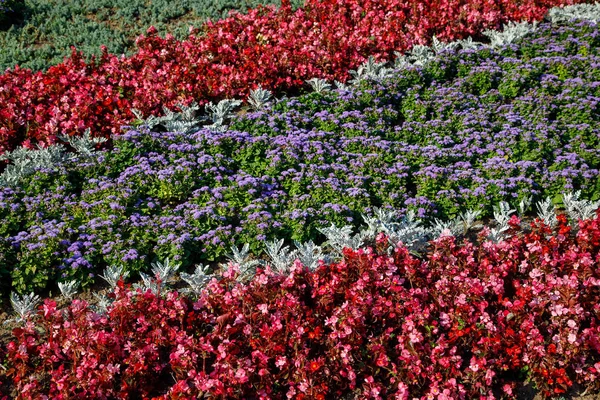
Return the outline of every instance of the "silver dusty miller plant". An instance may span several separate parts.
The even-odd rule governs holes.
[[[563,194],[563,203],[566,209],[567,214],[571,221],[573,226],[577,226],[578,219],[579,220],[589,219],[593,217],[596,211],[600,206],[600,200],[594,202],[587,200],[579,200],[579,196],[581,195],[581,190],[576,192]]]
[[[374,58],[370,56],[367,61],[360,66],[356,71],[354,70],[349,71],[350,75],[354,78],[349,82],[355,85],[361,81],[367,79],[381,79],[390,76],[394,69],[386,68],[386,62],[376,62]]]
[[[261,264],[258,260],[252,259],[249,250],[249,244],[247,243],[240,249],[234,246],[231,246],[232,254],[226,256],[230,259],[230,263],[225,267],[228,268],[233,264],[237,265],[239,268],[239,274],[237,278],[238,282],[246,281],[250,279],[254,276],[256,272],[256,267]]]
[[[316,78],[312,78],[312,79],[306,81],[316,93],[321,93],[332,90],[331,89],[331,84],[326,81],[328,80]]]
[[[551,198],[549,196],[544,200],[540,201],[536,203],[536,205],[538,212],[538,216],[547,226],[551,227],[555,227],[558,222],[556,215],[556,208],[553,203]]]
[[[527,213],[530,208],[532,204],[532,198],[531,196],[527,196],[522,199],[519,203],[518,208],[518,216],[522,218]]]
[[[494,242],[498,242],[504,238],[504,234],[510,227],[508,223],[511,217],[511,214],[515,212],[516,210],[510,208],[510,206],[506,201],[501,201],[498,206],[494,208],[494,212],[493,213],[497,226],[491,229],[488,235],[488,239],[492,240]]]
[[[96,151],[96,145],[98,144],[105,143],[108,139],[100,137],[92,137],[90,128],[87,128],[84,133],[81,137],[75,136],[57,135],[57,137],[72,146],[76,151],[78,155],[83,156],[87,158],[91,158]]]
[[[576,19],[583,19],[593,21],[600,21],[600,3],[596,2],[593,4],[580,4],[561,7],[555,7],[551,8],[545,18],[554,23],[561,23]]]
[[[140,271],[140,276],[142,279],[143,284],[134,284],[135,289],[140,288],[144,291],[150,289],[153,293],[157,293],[160,288],[168,283],[174,276],[180,265],[178,264],[171,264],[170,260],[167,257],[164,262],[158,261],[154,263],[151,263],[153,276],[150,276]]]
[[[405,68],[411,65],[418,66],[422,66],[435,57],[435,51],[428,46],[422,45],[416,45],[409,51],[408,51],[403,55],[398,52],[395,52],[396,57],[395,64],[395,68]]]
[[[290,250],[289,246],[284,246],[284,240],[280,239],[279,241],[273,240],[265,243],[265,251],[270,260],[269,263],[276,273],[284,275],[289,273],[289,267],[297,258],[297,251]]]
[[[93,297],[94,296],[96,300],[95,304],[90,305],[91,309],[96,312],[100,314],[105,314],[108,310],[114,300],[113,300],[109,298],[104,295],[97,293],[93,293]]]
[[[37,149],[28,149],[25,147],[21,147],[0,156],[0,161],[7,161],[11,162],[0,176],[0,186],[17,186],[23,178],[32,174],[41,169],[53,169],[62,164],[73,160],[79,157],[83,157],[90,158],[95,151],[95,145],[106,141],[108,139],[102,138],[91,138],[89,127],[81,137],[58,135],[58,138],[70,144],[76,151],[76,153],[68,152],[66,147],[60,143],[42,147],[38,144]]]
[[[504,26],[502,31],[488,30],[483,31],[483,34],[489,38],[491,47],[498,48],[515,42],[519,39],[525,36],[536,29],[537,25],[537,20],[532,24],[525,21],[518,23],[510,22]]]
[[[146,126],[151,130],[157,127],[161,127],[169,132],[182,132],[188,134],[198,131],[207,119],[207,117],[198,115],[199,106],[194,101],[188,106],[181,104],[176,105],[182,112],[175,112],[163,106],[163,110],[164,116],[157,117],[155,116],[151,116],[146,119],[144,119],[140,111],[132,108],[132,112],[138,120],[142,121],[142,125]]]
[[[349,91],[351,87],[352,86],[343,83],[339,81],[335,80],[334,83],[336,87],[338,90]]]
[[[99,276],[104,279],[111,287],[111,288],[115,288],[119,280],[121,279],[125,280],[129,275],[129,271],[124,270],[123,266],[116,266],[112,265],[107,267],[104,271],[104,275]]]
[[[18,185],[23,178],[34,173],[40,169],[49,169],[54,168],[58,165],[70,160],[73,158],[73,154],[68,154],[66,148],[61,144],[56,144],[43,148],[38,145],[38,149],[31,150],[24,147],[18,148],[11,152],[7,152],[0,156],[0,161],[9,161],[11,162],[0,176],[0,185],[13,187]]]
[[[41,300],[39,296],[33,293],[26,294],[21,297],[17,294],[11,291],[10,300],[13,309],[18,316],[18,317],[12,319],[8,319],[3,323],[5,324],[9,323],[13,321],[19,322],[23,322],[27,319],[30,314],[34,312],[37,305]]]
[[[342,255],[343,248],[349,248],[356,250],[362,246],[367,236],[365,232],[360,232],[353,236],[353,230],[352,226],[337,227],[332,224],[331,226],[317,229],[326,236],[327,240],[326,244],[330,246],[338,255]]]
[[[390,253],[400,242],[413,252],[418,252],[423,250],[427,243],[428,238],[432,236],[432,229],[423,226],[421,221],[417,219],[414,211],[410,211],[397,223],[394,212],[375,208],[375,215],[371,217],[363,214],[363,218],[367,224],[367,232],[372,235],[376,235],[381,232],[385,233],[388,237],[391,247],[387,249]]]
[[[422,221],[417,219],[414,211],[410,210],[399,222],[392,222],[381,225],[382,230],[389,238],[390,244],[394,247],[398,246],[401,243],[405,245],[407,249],[413,252],[421,252],[426,248],[428,238],[432,236],[432,230],[422,225]]]
[[[208,282],[215,276],[208,273],[208,266],[200,265],[196,266],[194,273],[191,274],[183,272],[180,275],[181,279],[185,281],[190,287],[185,291],[199,295]]]
[[[210,120],[213,122],[212,125],[208,125],[207,128],[217,131],[223,131],[226,129],[225,122],[226,120],[234,117],[233,110],[238,107],[243,103],[239,100],[226,99],[220,101],[215,105],[211,102],[205,105],[205,109],[208,115]]]
[[[79,281],[74,280],[70,280],[72,281],[63,282],[59,282],[58,285],[60,291],[63,296],[68,299],[71,300],[76,293],[80,285]]]
[[[322,247],[314,244],[315,243],[311,240],[303,243],[297,241],[293,241],[297,249],[297,257],[301,263],[311,271],[316,270],[319,265],[319,261],[321,260],[327,263],[331,261],[330,257],[326,254],[324,254]]]
[[[475,229],[481,227],[481,225],[476,223],[477,218],[481,215],[481,211],[477,210],[468,210],[448,221],[443,221],[437,218],[434,219],[431,231],[433,237],[438,237],[451,235],[455,236],[467,233],[470,229]]]
[[[265,106],[272,98],[272,94],[269,90],[263,89],[260,85],[257,89],[251,90],[247,101],[252,108],[257,111],[262,110]]]

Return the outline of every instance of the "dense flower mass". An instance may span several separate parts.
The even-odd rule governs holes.
[[[7,347],[9,376],[20,399],[43,398],[148,398],[309,399],[341,398],[350,394],[362,399],[515,398],[518,385],[528,379],[546,396],[564,394],[575,382],[595,392],[600,388],[600,210],[593,219],[582,220],[573,228],[562,215],[553,229],[536,219],[527,231],[521,231],[519,218],[511,218],[512,231],[506,240],[496,243],[484,240],[484,232],[475,244],[446,236],[430,243],[427,254],[418,259],[401,245],[388,254],[386,237],[380,235],[372,247],[355,250],[345,249],[342,262],[323,264],[313,272],[297,261],[286,275],[275,274],[267,267],[246,284],[237,282],[238,268],[234,265],[219,279],[213,279],[197,297],[186,297],[173,292],[131,291],[121,281],[112,295],[114,301],[105,314],[92,311],[84,301],[75,301],[65,309],[59,309],[55,301],[47,300],[24,326],[14,330],[14,339]]]
[[[559,202],[563,192],[582,190],[582,198],[599,199],[600,135],[598,120],[598,25],[582,21],[565,26],[545,24],[521,42],[495,50],[490,48],[449,51],[421,66],[396,70],[388,79],[363,81],[356,88],[324,91],[268,104],[263,110],[237,117],[226,130],[201,129],[194,133],[150,131],[142,125],[120,136],[112,149],[48,167],[23,178],[17,185],[0,189],[0,261],[4,294],[13,289],[22,293],[55,286],[56,282],[75,278],[88,286],[106,266],[121,265],[132,273],[147,270],[151,262],[170,258],[186,268],[198,262],[219,261],[231,248],[248,243],[254,252],[264,249],[265,240],[323,241],[320,229],[331,224],[357,226],[363,223],[361,214],[372,215],[376,207],[392,209],[401,215],[411,210],[422,216],[448,218],[473,208],[488,216],[501,200],[516,208],[522,199],[532,195],[534,202],[549,196]]]
[[[188,104],[194,100],[202,104],[212,100],[244,96],[256,85],[279,90],[297,89],[308,79],[316,77],[346,81],[350,68],[355,68],[371,55],[388,61],[395,50],[403,52],[416,44],[429,43],[434,34],[444,41],[478,34],[485,28],[499,28],[505,21],[540,20],[550,7],[581,2],[577,0],[504,0],[496,1],[400,0],[336,1],[308,0],[303,8],[293,11],[286,1],[281,9],[262,7],[205,26],[181,43],[168,34],[165,38],[158,37],[156,29],[150,28],[147,35],[139,37],[137,53],[130,57],[120,57],[105,52],[95,61],[85,63],[83,55],[76,52],[65,62],[38,73],[18,68],[6,71],[0,78],[0,154],[23,143],[29,145],[55,143],[57,134],[79,135],[88,127],[94,135],[107,137],[120,132],[120,127],[133,120],[132,107],[147,115],[161,113],[163,105],[172,109],[180,103]]]

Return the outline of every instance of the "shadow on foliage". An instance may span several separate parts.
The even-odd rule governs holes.
[[[29,9],[26,4],[24,0],[0,0],[0,8],[5,7],[7,11],[0,10],[0,31],[7,30],[12,26],[22,26],[26,19]]]

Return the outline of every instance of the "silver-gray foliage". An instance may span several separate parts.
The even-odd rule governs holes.
[[[394,64],[395,68],[399,69],[403,69],[409,66],[424,66],[426,63],[434,58],[436,54],[434,50],[431,47],[423,45],[415,45],[412,49],[403,54],[395,51],[396,58]],[[438,45],[441,46],[439,43],[438,41]]]
[[[508,221],[510,220],[511,216],[516,210],[510,208],[510,206],[506,201],[501,201],[498,206],[494,208],[494,213],[493,211],[494,218],[499,226],[508,228]]]
[[[322,93],[330,90],[331,88],[331,84],[326,81],[328,80],[316,78],[312,78],[312,79],[306,81],[316,93]]]
[[[164,115],[157,117],[152,115],[146,119],[144,119],[142,113],[135,109],[131,110],[139,120],[151,130],[159,126],[170,132],[182,132],[188,134],[198,131],[207,119],[207,117],[198,115],[199,107],[196,102],[192,102],[189,106],[183,104],[179,104],[176,106],[182,110],[179,112],[175,112],[163,106],[163,111]]]
[[[457,216],[455,220],[457,220],[457,225],[463,229],[463,234],[466,234],[470,229],[474,229],[481,228],[483,225],[476,223],[477,219],[481,215],[482,211],[480,210],[467,210]]]
[[[530,208],[532,204],[532,198],[531,196],[527,196],[522,199],[519,203],[518,208],[518,216],[523,217]]]
[[[477,49],[485,46],[483,43],[474,41],[470,35],[467,39],[464,39],[456,41],[457,45],[463,50]]]
[[[581,191],[577,191],[576,193],[569,193],[563,194],[563,202],[565,206],[567,214],[573,223],[576,224],[578,220],[590,219],[594,216],[595,212],[600,206],[600,200],[594,202],[587,200],[579,200],[579,196],[581,195]]]
[[[96,312],[102,314],[106,313],[108,310],[113,301],[113,300],[105,296],[97,293],[93,293],[93,294],[96,299],[96,304],[91,305],[91,309]]]
[[[162,263],[160,262],[152,263],[152,268],[153,276],[150,276],[144,273],[140,272],[140,276],[142,279],[142,284],[137,283],[132,286],[143,291],[149,290],[155,294],[174,277],[176,272],[180,265],[178,264],[171,264],[168,258]]]
[[[547,225],[551,227],[556,226],[557,222],[556,213],[556,209],[550,197],[547,197],[545,200],[537,202],[536,204],[538,212],[538,217]]]
[[[73,160],[79,157],[91,158],[95,151],[95,145],[101,143],[106,142],[107,138],[92,138],[89,127],[81,137],[60,135],[57,135],[58,138],[72,146],[76,151],[76,153],[68,152],[67,148],[61,143],[54,144],[44,147],[37,145],[37,149],[28,149],[23,146],[0,156],[0,161],[9,161],[11,162],[0,176],[0,186],[16,186],[25,177],[32,174],[41,169],[53,169],[62,164]]]
[[[257,259],[252,259],[249,250],[249,244],[247,243],[240,249],[234,246],[231,246],[232,254],[226,256],[231,260],[231,262],[239,267],[239,274],[237,278],[238,281],[245,281],[252,278],[256,272],[256,268],[260,263]]]
[[[213,123],[207,127],[217,131],[223,131],[226,129],[225,122],[226,120],[234,117],[233,110],[238,107],[243,103],[239,100],[225,99],[220,101],[216,105],[211,102],[205,105],[205,109],[210,119]]]
[[[275,240],[265,243],[265,251],[271,262],[271,265],[276,273],[281,274],[287,274],[289,271],[289,267],[297,258],[297,252],[290,250],[289,246],[283,246],[285,240],[281,239],[278,241]]]
[[[510,220],[511,216],[516,210],[510,208],[510,206],[506,201],[501,201],[498,206],[494,208],[494,213],[493,211],[494,218],[497,224],[495,228],[490,229],[489,233],[488,238],[494,242],[498,242],[504,238],[504,234],[510,227],[507,222]]]
[[[99,275],[106,281],[107,281],[112,288],[116,287],[117,284],[120,279],[126,279],[129,275],[129,271],[124,270],[123,266],[116,266],[112,265],[107,267],[104,271],[104,275]]]
[[[58,285],[60,291],[63,296],[68,299],[72,299],[72,297],[76,294],[80,284],[79,282],[75,280],[70,280],[72,281],[63,282],[59,282]]]
[[[498,48],[508,44],[510,44],[525,36],[536,29],[537,25],[537,20],[532,24],[525,21],[518,23],[511,21],[504,26],[502,31],[490,30],[484,30],[483,34],[489,38],[491,47]]]
[[[335,80],[334,83],[336,87],[338,90],[342,90],[346,91],[350,90],[350,86],[339,81]]]
[[[549,10],[545,17],[553,23],[569,22],[568,21],[576,19],[583,19],[592,21],[596,21],[600,20],[600,3],[596,2],[593,4],[580,4],[561,7],[554,7]]]
[[[101,137],[92,137],[90,132],[90,128],[87,128],[82,136],[77,136],[57,135],[57,137],[70,145],[75,149],[78,154],[83,156],[89,158],[95,153],[96,149],[95,150],[96,145],[106,142],[108,139]]]
[[[34,173],[40,169],[53,169],[58,165],[68,161],[74,158],[74,154],[69,154],[65,146],[61,144],[55,144],[44,148],[39,145],[37,149],[29,149],[22,147],[16,149],[8,152],[0,156],[0,161],[9,161],[11,162],[0,176],[0,186],[8,186],[15,187],[25,177]]]
[[[460,43],[459,41],[449,42],[442,42],[434,35],[432,39],[432,43],[431,48],[435,53],[437,55],[444,52],[448,51],[453,52],[459,47]]]
[[[354,78],[349,82],[352,84],[356,84],[361,81],[367,79],[381,79],[389,76],[394,70],[390,68],[386,68],[386,62],[376,62],[373,56],[370,56],[363,64],[359,66],[357,70],[353,70],[349,71],[350,75]]]
[[[481,227],[481,225],[475,223],[477,218],[481,215],[481,211],[477,210],[468,210],[447,221],[443,221],[437,218],[434,219],[431,229],[431,234],[435,237],[439,237],[452,235],[454,236],[467,233],[471,229]]]
[[[391,242],[395,247],[400,243],[404,244],[409,250],[416,252],[422,251],[426,247],[428,238],[431,236],[431,229],[423,226],[421,221],[417,220],[413,211],[411,211],[402,219],[401,223],[393,224],[389,227],[385,226],[385,231],[389,236]]]
[[[315,245],[311,239],[310,241],[303,243],[296,241],[294,243],[297,249],[297,254],[298,258],[302,264],[310,270],[313,271],[318,267],[320,259],[327,263],[329,261],[329,257],[325,254],[320,246]]]
[[[251,90],[248,98],[248,102],[252,108],[256,110],[260,110],[271,100],[272,96],[272,92],[263,88],[259,86],[256,90]]]
[[[336,227],[333,223],[331,226],[317,229],[327,237],[327,244],[333,248],[340,256],[344,248],[349,248],[356,250],[363,245],[368,234],[363,232],[353,235],[353,230],[351,226]]]
[[[197,265],[195,270],[193,274],[189,274],[184,272],[180,273],[181,279],[185,281],[190,287],[188,291],[192,292],[196,294],[200,294],[202,290],[206,285],[215,275],[208,274],[208,266],[204,266],[202,265]]]
[[[171,264],[169,258],[166,258],[164,262],[157,261],[156,263],[151,263],[153,275],[154,278],[158,280],[162,283],[166,283],[176,276],[175,275],[181,264]],[[142,272],[140,275],[144,275]]]
[[[11,291],[10,301],[14,311],[18,314],[19,318],[18,317],[17,321],[22,321],[26,319],[28,315],[32,313],[35,309],[37,305],[41,300],[39,296],[33,293],[26,294],[21,297],[17,294]]]

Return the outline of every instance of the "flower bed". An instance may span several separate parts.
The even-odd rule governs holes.
[[[501,200],[515,207],[530,194],[535,202],[550,197],[559,205],[562,192],[582,190],[582,198],[597,200],[600,192],[598,180],[600,165],[597,102],[598,25],[584,21],[565,26],[543,25],[520,43],[495,50],[487,48],[444,53],[421,67],[396,70],[387,80],[365,80],[355,89],[314,93],[268,105],[264,110],[235,119],[228,130],[201,129],[193,132],[149,132],[147,128],[133,129],[116,139],[114,149],[47,166],[0,190],[0,262],[4,296],[14,289],[21,293],[55,287],[56,282],[75,279],[86,286],[97,280],[95,276],[108,265],[122,265],[134,275],[148,269],[151,262],[170,258],[188,267],[199,262],[220,261],[234,243],[238,247],[247,242],[254,253],[263,250],[267,240],[278,239],[321,242],[324,237],[318,230],[331,224],[355,226],[362,224],[361,214],[372,215],[376,207],[392,208],[401,215],[411,210],[422,216],[448,219],[472,208],[489,217]]]
[[[297,89],[308,79],[316,77],[346,81],[349,68],[355,68],[370,55],[389,60],[394,51],[404,51],[416,44],[429,42],[434,34],[445,41],[476,34],[487,28],[498,28],[505,21],[540,20],[551,6],[579,3],[572,0],[549,1],[545,0],[460,1],[422,0],[406,2],[397,0],[375,1],[314,1],[306,2],[305,7],[293,12],[288,4],[280,9],[259,7],[246,15],[238,14],[219,22],[209,23],[187,40],[181,42],[168,35],[164,39],[157,36],[155,28],[148,29],[148,36],[138,38],[138,52],[130,57],[118,57],[105,51],[97,60],[87,63],[81,54],[73,53],[72,57],[42,73],[18,68],[5,72],[0,79],[0,154],[23,143],[29,145],[55,143],[57,134],[77,135],[89,127],[96,136],[108,136],[120,133],[120,127],[133,119],[131,108],[139,109],[146,115],[162,113],[162,107],[172,108],[182,103],[188,104],[194,100],[202,104],[218,99],[246,96],[251,88],[259,84],[268,89],[286,90]]]
[[[528,380],[547,396],[563,393],[576,382],[593,391],[600,390],[600,210],[595,218],[579,222],[574,230],[561,215],[554,230],[537,220],[524,232],[517,217],[510,219],[510,237],[496,244],[485,240],[485,228],[476,243],[458,242],[450,235],[431,242],[426,256],[417,259],[401,244],[389,255],[386,235],[379,235],[372,246],[354,251],[346,248],[343,261],[321,265],[313,272],[296,261],[287,275],[274,274],[269,268],[260,271],[246,284],[237,282],[238,266],[232,264],[220,279],[212,279],[197,298],[181,296],[175,292],[130,291],[121,281],[112,296],[114,301],[104,315],[91,311],[85,302],[75,301],[63,311],[52,301],[46,301],[24,327],[14,330],[14,341],[7,346],[8,375],[19,398],[73,398],[168,398],[323,399],[353,394],[361,399],[464,398],[514,398],[517,385]]]

